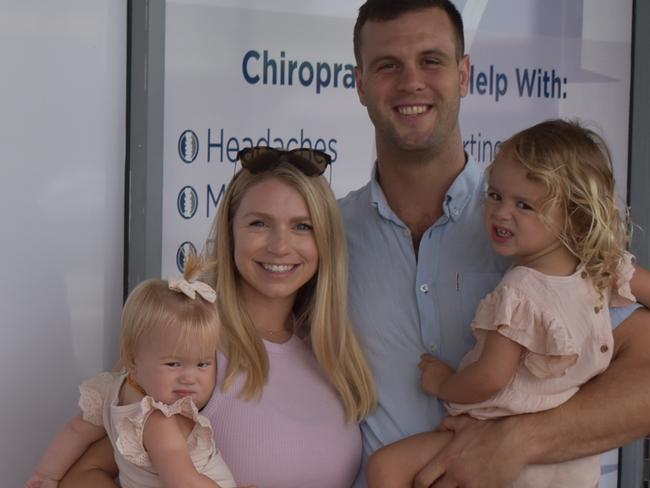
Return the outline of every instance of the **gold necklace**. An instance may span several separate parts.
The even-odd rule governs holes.
[[[262,337],[273,342],[285,342],[293,335],[294,325],[294,320],[292,316],[291,322],[281,330],[273,330],[265,328],[260,326],[256,326]]]
[[[262,337],[273,342],[284,342],[290,338],[293,334],[292,330],[284,329],[276,331],[262,328],[261,327],[257,329],[261,332]]]

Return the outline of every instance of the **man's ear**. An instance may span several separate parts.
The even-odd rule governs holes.
[[[458,66],[459,70],[460,96],[465,97],[468,93],[469,84],[470,64],[470,59],[468,54],[464,54],[460,61]]]
[[[365,99],[365,94],[362,79],[362,71],[357,65],[354,70],[355,74],[355,79],[356,89],[360,102],[364,106],[366,106]]]

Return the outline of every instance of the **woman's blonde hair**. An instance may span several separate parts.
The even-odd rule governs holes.
[[[216,355],[218,341],[219,329],[218,313],[213,304],[203,299],[197,294],[196,298],[192,299],[180,292],[169,289],[168,280],[150,279],[139,284],[130,294],[124,306],[122,314],[121,349],[121,363],[125,366],[133,365],[136,353],[143,340],[146,341],[149,334],[174,334],[179,352],[183,352],[199,345],[202,356],[208,357]],[[187,259],[184,275],[185,279],[189,281],[207,267],[198,257],[193,256]]]
[[[629,236],[627,222],[616,203],[613,169],[609,150],[603,138],[578,122],[556,119],[543,122],[517,133],[501,145],[500,152],[517,160],[528,170],[528,177],[545,185],[547,193],[540,210],[542,218],[551,207],[559,206],[565,217],[565,222],[559,236],[565,245],[583,264],[602,300],[604,292],[614,285],[617,269],[622,262]]]
[[[376,403],[376,396],[371,373],[352,329],[347,310],[347,259],[345,239],[339,211],[335,198],[327,182],[322,176],[308,177],[292,165],[283,163],[265,172],[253,174],[246,170],[239,171],[227,188],[213,225],[207,247],[208,256],[218,264],[205,281],[216,288],[218,295],[217,303],[222,329],[220,348],[229,361],[224,381],[221,386],[224,391],[232,385],[237,374],[243,372],[247,375],[241,394],[244,399],[249,400],[259,395],[268,378],[269,364],[267,352],[246,309],[239,291],[240,277],[234,261],[233,218],[246,192],[256,184],[269,179],[277,179],[295,189],[305,200],[311,217],[314,237],[319,255],[319,263],[316,275],[299,290],[293,309],[295,320],[295,333],[308,344],[328,379],[338,392],[349,420],[360,420],[368,415]]]

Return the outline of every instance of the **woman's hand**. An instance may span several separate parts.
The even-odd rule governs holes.
[[[114,481],[118,474],[118,469],[114,459],[113,449],[108,437],[104,437],[90,446],[82,456],[70,469],[62,479],[58,488],[86,488],[90,486],[94,488],[118,488]]]

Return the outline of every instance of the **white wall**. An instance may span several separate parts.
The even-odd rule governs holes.
[[[4,0],[0,1],[0,273],[0,486],[21,487],[45,446],[64,420],[76,412],[77,386],[81,379],[110,366],[115,359],[122,291],[125,133],[126,0]]]

